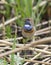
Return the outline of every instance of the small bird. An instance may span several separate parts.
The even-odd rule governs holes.
[[[34,26],[32,24],[31,18],[30,20],[29,18],[25,20],[25,23],[22,29],[22,33],[23,37],[28,39],[31,40],[32,40],[33,37],[35,32]]]

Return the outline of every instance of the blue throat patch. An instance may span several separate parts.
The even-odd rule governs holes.
[[[24,30],[31,31],[33,27],[31,25],[25,24],[24,26]]]

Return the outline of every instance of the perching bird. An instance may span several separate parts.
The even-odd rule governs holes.
[[[31,19],[27,19],[26,18],[25,23],[22,30],[22,34],[24,38],[29,38],[27,39],[32,40],[33,36],[34,36],[35,30],[33,25]]]

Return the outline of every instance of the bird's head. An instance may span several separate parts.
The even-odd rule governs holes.
[[[30,19],[26,19],[25,21],[24,28],[23,26],[24,30],[30,31],[31,30],[32,30],[33,27],[32,26],[30,22]]]
[[[26,19],[25,22],[25,24],[31,25],[30,20],[31,19]]]

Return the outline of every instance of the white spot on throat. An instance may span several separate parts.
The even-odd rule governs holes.
[[[25,27],[30,27],[30,25],[25,25]]]

